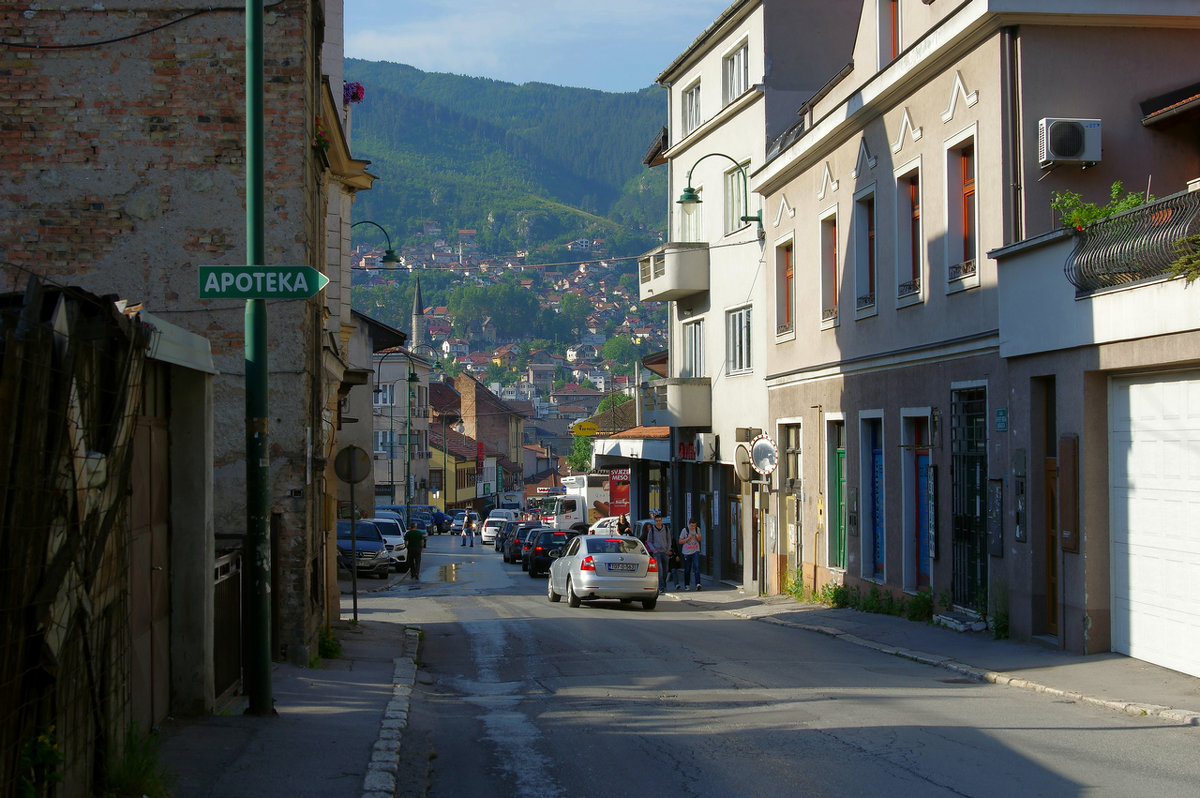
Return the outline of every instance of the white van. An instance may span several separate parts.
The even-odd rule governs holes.
[[[488,517],[489,519],[498,518],[507,521],[515,521],[520,520],[520,513],[518,510],[510,509],[502,509],[498,508],[490,511]]]

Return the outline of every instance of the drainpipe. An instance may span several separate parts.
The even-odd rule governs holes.
[[[1005,201],[1005,215],[1007,223],[1004,244],[1010,244],[1023,240],[1025,236],[1023,220],[1023,193],[1022,122],[1020,96],[1021,74],[1019,29],[1016,25],[1001,29],[1001,73],[1004,122],[1004,137],[1007,147],[1006,159],[1007,163],[1006,174],[1008,185]]]

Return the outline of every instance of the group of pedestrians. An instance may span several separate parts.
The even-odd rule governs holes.
[[[655,512],[652,516],[652,524],[646,528],[644,544],[649,552],[657,561],[659,577],[659,594],[665,593],[669,574],[673,571],[683,570],[682,590],[689,590],[693,578],[697,591],[702,590],[700,575],[700,562],[701,536],[697,519],[693,517],[689,519],[687,526],[680,534],[677,541],[673,540],[669,528],[664,524],[661,514]],[[672,568],[672,559],[675,555],[675,542],[679,544],[679,568]],[[677,573],[673,587],[678,591],[681,587]]]

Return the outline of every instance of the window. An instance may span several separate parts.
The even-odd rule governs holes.
[[[392,383],[385,383],[376,385],[373,395],[373,404],[376,406],[395,406],[396,383]]]
[[[856,310],[864,310],[874,308],[876,303],[876,240],[875,197],[872,192],[856,200],[855,213],[855,235],[856,303]]]
[[[898,297],[919,295],[921,288],[921,279],[923,242],[921,230],[921,198],[919,172],[913,171],[897,179],[897,229],[898,235],[897,248],[898,264],[897,269]]]
[[[801,457],[802,453],[801,440],[801,425],[795,424],[783,427],[781,438],[783,442],[783,457],[782,461],[783,471],[782,478],[786,480],[794,480],[799,481],[801,477]]]
[[[793,243],[789,241],[785,244],[776,248],[776,334],[781,335],[791,332],[793,328],[793,314],[795,291],[794,260]]]
[[[820,222],[821,281],[822,299],[822,324],[826,326],[836,325],[838,321],[839,266],[838,261],[838,233],[836,212]]]
[[[748,223],[742,221],[742,215],[748,215],[747,210],[746,180],[744,174],[748,174],[749,162],[745,162],[742,168],[746,169],[745,173],[740,169],[735,169],[725,173],[724,180],[725,187],[724,224],[724,233],[728,234],[739,229]]]
[[[723,61],[723,104],[727,105],[746,91],[749,87],[748,45],[744,44]]]
[[[731,374],[749,372],[752,368],[751,307],[747,306],[728,312],[726,317],[727,362],[727,371]]]
[[[702,188],[694,187],[695,192],[701,201],[692,213],[686,213],[680,212],[680,241],[691,242],[702,241],[703,229],[702,220],[704,209]],[[656,272],[655,276],[661,276]]]
[[[702,121],[700,103],[700,83],[698,82],[683,92],[682,101],[682,124],[684,136],[699,127]]]
[[[374,433],[374,452],[388,455],[388,459],[395,459],[395,452],[396,438],[393,430],[376,430]]]
[[[704,364],[704,339],[703,320],[698,320],[683,325],[684,350],[683,369],[680,376],[685,377],[702,377],[706,376]]]
[[[947,152],[947,196],[948,200],[947,251],[949,267],[948,276],[950,282],[976,276],[976,256],[978,211],[976,197],[976,159],[973,139],[968,139]]]
[[[901,48],[901,35],[899,0],[877,0],[878,40],[878,66],[881,70],[899,55]]]

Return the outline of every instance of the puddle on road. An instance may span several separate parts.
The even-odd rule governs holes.
[[[446,565],[442,565],[438,567],[435,579],[440,582],[449,583],[457,582],[457,576],[458,564],[453,563]]]

